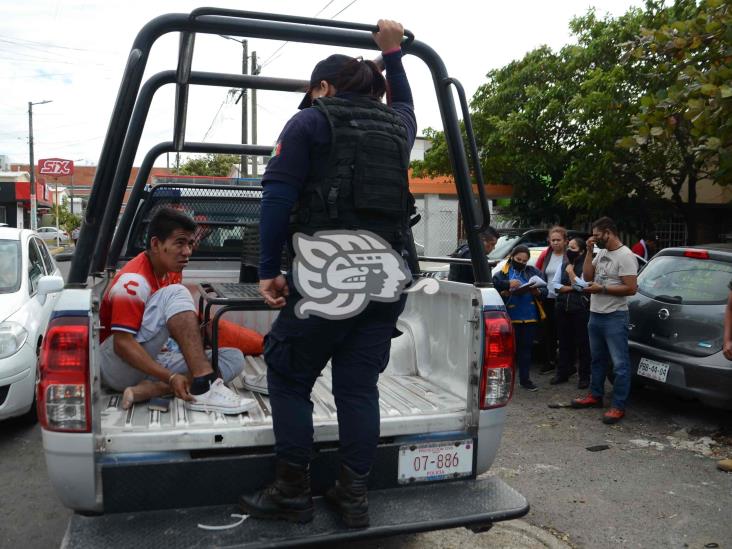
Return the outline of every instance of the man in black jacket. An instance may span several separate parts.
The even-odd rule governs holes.
[[[451,264],[448,277],[449,281],[454,281],[472,284],[474,283],[474,274],[471,265]],[[481,233],[481,237],[486,255],[490,254],[494,249],[500,235],[493,227],[489,226]],[[451,256],[456,258],[467,259],[471,258],[469,247],[467,243],[460,246]]]

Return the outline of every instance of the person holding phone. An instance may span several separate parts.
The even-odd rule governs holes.
[[[629,316],[627,298],[636,293],[638,264],[635,254],[621,242],[617,226],[610,217],[602,217],[592,224],[592,235],[587,242],[587,251],[583,266],[583,277],[586,282],[591,282],[583,291],[590,296],[590,317],[588,325],[591,355],[591,391],[587,396],[572,400],[572,408],[602,408],[607,365],[612,361],[615,375],[611,408],[603,415],[603,423],[614,424],[624,418],[627,399],[630,393],[631,373],[628,339],[629,331]],[[592,259],[595,246],[599,249],[597,255]]]

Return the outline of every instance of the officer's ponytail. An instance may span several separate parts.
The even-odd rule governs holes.
[[[338,92],[350,92],[373,97],[380,100],[384,95],[386,91],[386,82],[381,72],[374,62],[358,57],[348,62],[343,68],[336,79],[333,83]]]

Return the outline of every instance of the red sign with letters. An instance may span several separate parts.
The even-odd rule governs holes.
[[[73,160],[68,160],[56,158],[51,158],[49,159],[40,159],[38,162],[38,173],[42,175],[54,176],[56,177],[73,175],[74,171],[74,165]]]

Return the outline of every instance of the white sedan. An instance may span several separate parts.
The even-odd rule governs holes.
[[[61,273],[43,241],[33,231],[0,226],[0,420],[21,415],[32,422],[36,418],[34,400],[38,350],[58,293],[47,294],[46,287],[56,287],[64,285]]]
[[[41,227],[36,230],[41,239],[47,243],[51,244],[55,244],[58,240],[59,243],[68,243],[70,237],[68,233],[60,229],[57,230],[55,227]]]

